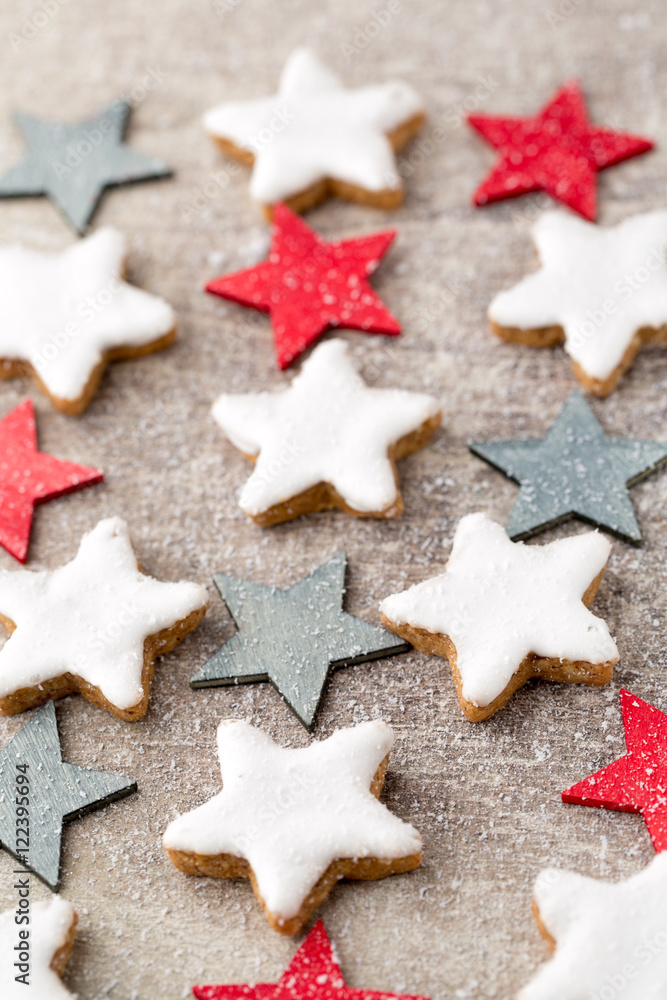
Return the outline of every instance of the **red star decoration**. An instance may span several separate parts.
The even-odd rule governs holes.
[[[667,851],[667,715],[626,690],[621,690],[620,697],[628,754],[562,793],[563,802],[642,814],[657,852]]]
[[[591,221],[595,221],[597,208],[596,172],[654,147],[651,140],[594,126],[589,123],[585,102],[577,80],[563,86],[536,116],[523,118],[469,115],[467,120],[490,144],[500,151],[501,157],[475,193],[473,203],[479,205],[541,189]]]
[[[275,207],[272,240],[268,260],[248,269],[215,279],[205,286],[207,291],[268,313],[272,321],[277,362],[281,369],[288,367],[326,328],[341,326],[373,333],[396,335],[402,331],[400,325],[375,293],[366,279],[374,273],[397,233],[391,230],[339,242],[325,242],[298,216],[284,205],[280,204]]]
[[[102,481],[103,473],[99,470],[59,459],[37,450],[37,438],[35,416],[32,401],[26,400],[15,408],[0,421],[0,544],[20,562],[25,562],[35,505]]]
[[[317,921],[298,950],[277,984],[211,985],[194,986],[192,991],[197,1000],[428,1000],[428,998],[407,996],[347,987],[340,969],[334,958],[332,947],[322,921]]]

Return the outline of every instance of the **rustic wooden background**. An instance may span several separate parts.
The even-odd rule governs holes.
[[[304,746],[309,738],[268,684],[191,692],[187,678],[234,629],[210,583],[215,570],[278,585],[290,585],[346,544],[350,566],[347,610],[376,622],[379,598],[441,569],[457,519],[480,508],[506,522],[517,488],[467,452],[467,440],[543,434],[575,384],[565,354],[499,344],[488,331],[484,313],[492,295],[536,265],[527,229],[547,202],[536,196],[480,210],[470,208],[470,195],[494,156],[462,122],[462,111],[533,113],[568,77],[580,77],[594,121],[656,137],[659,149],[600,175],[600,220],[604,225],[665,204],[667,29],[662,1],[568,0],[445,3],[399,0],[381,31],[376,26],[385,1],[160,0],[154,3],[28,0],[1,9],[0,170],[18,161],[24,147],[9,115],[15,109],[76,121],[125,93],[136,104],[128,136],[131,146],[170,162],[175,178],[108,193],[93,225],[115,224],[130,237],[130,279],[170,299],[179,314],[180,338],[173,350],[112,368],[86,415],[75,420],[56,414],[28,379],[0,384],[0,413],[30,395],[37,405],[41,446],[50,452],[106,470],[106,484],[49,504],[36,514],[29,567],[56,567],[73,556],[82,533],[107,514],[128,518],[143,565],[160,579],[193,578],[211,587],[212,607],[202,626],[157,668],[148,716],[136,725],[120,722],[76,697],[57,706],[65,759],[136,776],[140,793],[69,826],[64,837],[62,893],[75,904],[82,922],[66,981],[84,1000],[186,997],[193,982],[275,981],[296,947],[268,928],[247,883],[189,878],[176,871],[161,850],[160,836],[169,819],[219,790],[214,728],[225,715],[248,719],[288,745]],[[547,954],[530,916],[531,880],[548,863],[611,879],[629,876],[649,861],[653,852],[641,818],[561,805],[559,791],[624,752],[617,691],[623,685],[665,709],[666,476],[659,473],[632,491],[645,541],[639,550],[617,541],[594,609],[608,620],[622,653],[613,684],[603,690],[532,683],[491,721],[473,727],[462,717],[445,661],[415,653],[339,671],[331,679],[315,735],[381,715],[397,732],[384,800],[423,832],[425,851],[421,870],[374,884],[340,884],[321,910],[350,985],[446,998],[512,998]],[[400,463],[406,513],[394,522],[356,521],[334,511],[265,531],[244,520],[234,501],[249,468],[209,417],[215,394],[286,384],[274,367],[269,321],[202,293],[204,280],[263,258],[269,229],[248,197],[246,170],[231,171],[199,126],[201,112],[222,99],[268,94],[293,46],[309,43],[353,85],[404,76],[425,94],[430,126],[403,159],[408,199],[393,215],[332,201],[308,218],[329,239],[397,226],[399,235],[374,284],[405,327],[399,340],[348,334],[369,383],[433,392],[443,401],[444,427],[428,449]],[[592,404],[607,432],[666,439],[667,351],[644,351],[611,399]],[[0,201],[0,239],[52,250],[70,245],[73,235],[47,200]],[[0,855],[0,909],[14,905],[10,859]],[[26,719],[0,719],[0,741],[6,742]],[[574,522],[538,541],[583,529]],[[35,898],[49,892],[33,878]],[[2,551],[0,566],[16,568]]]

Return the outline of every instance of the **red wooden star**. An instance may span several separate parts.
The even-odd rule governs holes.
[[[26,558],[34,508],[37,504],[102,481],[103,473],[97,469],[78,465],[38,451],[35,416],[32,401],[26,400],[15,408],[0,421],[0,544],[20,562],[25,562]]]
[[[340,326],[376,333],[396,335],[401,331],[400,325],[372,289],[366,278],[374,273],[396,234],[391,230],[339,242],[325,242],[299,217],[284,205],[280,204],[275,207],[272,241],[268,260],[248,269],[215,279],[205,286],[207,291],[269,313],[272,321],[277,363],[284,370],[327,328]]]
[[[193,986],[192,991],[197,1000],[428,1000],[428,998],[350,988],[346,985],[340,969],[334,957],[332,947],[322,921],[317,921],[293,957],[277,984],[207,985]]]
[[[620,696],[628,753],[616,761],[562,793],[563,802],[634,813],[642,813],[657,852],[667,851],[667,715],[626,690],[621,690]]]
[[[535,117],[522,118],[476,115],[468,115],[468,121],[490,144],[500,151],[501,157],[474,194],[473,202],[477,205],[542,189],[591,221],[595,221],[597,209],[596,171],[653,148],[652,140],[590,125],[583,95],[577,81],[571,81],[563,86]]]

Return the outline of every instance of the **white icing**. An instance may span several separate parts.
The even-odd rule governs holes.
[[[532,232],[542,265],[539,271],[529,275],[512,288],[497,295],[491,303],[488,313],[490,319],[500,326],[530,329],[559,325],[565,332],[565,349],[591,378],[606,380],[619,365],[636,331],[643,326],[659,327],[667,322],[667,268],[664,263],[667,246],[667,210],[659,210],[629,218],[617,226],[604,228],[563,212],[547,212],[536,222]]]
[[[667,852],[655,856],[648,866],[627,881],[611,884],[565,871],[550,869],[542,872],[536,881],[535,896],[541,921],[557,943],[556,955],[541,968],[519,995],[519,1000],[664,1000],[667,992]]]
[[[65,400],[75,400],[82,395],[92,373],[106,351],[119,347],[139,347],[155,341],[173,329],[176,321],[172,308],[163,300],[120,280],[127,246],[124,236],[114,228],[103,228],[60,253],[42,253],[16,244],[0,248],[0,358],[31,362],[50,394]]]
[[[421,851],[421,838],[414,828],[390,813],[369,791],[374,774],[394,743],[392,728],[379,720],[335,732],[331,737],[302,749],[286,749],[275,744],[268,735],[244,722],[226,721],[219,726],[217,737],[224,789],[210,801],[170,823],[162,839],[166,848],[211,856],[226,853],[247,859],[255,875],[260,895],[271,912],[286,921],[297,914],[311,889],[335,859],[351,858],[401,858]]]
[[[423,110],[423,103],[413,88],[401,81],[350,90],[308,50],[298,48],[289,58],[282,73],[278,93],[268,98],[224,103],[208,112],[203,119],[207,132],[253,153],[255,158],[250,188],[253,197],[263,203],[271,203],[291,197],[325,178],[333,178],[373,191],[401,188],[393,151],[385,135]]]
[[[437,401],[427,395],[399,390],[367,388],[348,356],[346,342],[336,339],[319,344],[286,391],[219,396],[213,407],[213,416],[233,444],[245,453],[257,457],[255,469],[241,492],[240,506],[248,515],[256,515],[324,481],[334,486],[350,507],[361,512],[384,512],[397,501],[398,491],[387,448],[440,412]]]
[[[53,571],[36,572],[24,570],[0,572],[0,612],[17,625],[0,654],[0,697],[5,697],[24,687],[32,687],[69,671],[101,689],[104,696],[120,710],[127,710],[142,700],[143,640],[183,619],[208,603],[206,589],[191,582],[163,583],[139,571],[126,522],[117,516],[103,520],[83,537],[75,560]]]
[[[66,988],[60,978],[50,967],[55,954],[65,943],[75,917],[74,907],[60,896],[54,895],[49,901],[30,903],[30,925],[17,925],[15,921],[16,907],[0,914],[0,997],[4,1000],[23,1000],[27,997],[36,1000],[74,1000],[75,995]],[[18,937],[21,930],[29,930],[29,986],[16,981],[15,976],[23,974],[14,965],[19,959],[14,947],[24,942]]]
[[[481,708],[490,704],[506,687],[524,658],[531,652],[542,657],[599,663],[618,660],[618,651],[605,622],[592,614],[580,600],[591,582],[605,567],[611,548],[606,538],[597,532],[575,535],[541,546],[511,542],[503,528],[481,512],[465,516],[458,524],[446,572],[383,600],[379,607],[387,619],[449,636],[457,649],[456,663],[461,676],[463,699]]]

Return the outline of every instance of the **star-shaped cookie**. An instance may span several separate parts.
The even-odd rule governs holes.
[[[554,681],[601,685],[609,682],[619,654],[605,622],[587,610],[597,592],[611,548],[609,542],[597,532],[575,535],[540,547],[511,542],[503,528],[481,512],[465,516],[459,523],[445,572],[384,599],[380,605],[383,624],[422,651],[448,657],[462,711],[472,723],[486,719],[504,706],[514,692],[533,677]]]
[[[76,1000],[75,995],[62,983],[62,978],[73,947],[78,920],[74,907],[60,896],[53,896],[50,900],[30,903],[30,925],[16,923],[16,908],[0,913],[0,994],[4,1000],[23,1000],[26,996],[41,1000]]]
[[[155,658],[169,652],[199,623],[207,608],[207,590],[193,582],[163,583],[141,572],[126,522],[117,516],[103,520],[82,538],[76,558],[56,570],[37,572],[24,570],[0,572],[0,622],[12,633],[0,653],[0,713],[15,714],[53,698],[77,693],[121,719],[133,721],[145,715]]]
[[[167,346],[175,340],[176,320],[172,308],[162,299],[124,282],[122,278],[127,250],[125,238],[118,230],[106,227],[60,253],[47,253],[30,250],[20,245],[0,246],[0,379],[31,373],[59,411],[71,415],[80,414],[91,401],[108,362],[148,354]]]
[[[427,998],[387,993],[347,987],[342,972],[335,958],[332,946],[322,921],[317,921],[310,931],[276,984],[263,983],[235,985],[196,985],[192,990],[196,1000],[288,1000],[373,1000],[427,1000]]]
[[[84,233],[105,188],[170,175],[171,169],[163,162],[141,154],[122,143],[131,107],[126,101],[118,100],[91,117],[71,125],[41,119],[22,113],[14,115],[28,148],[27,158],[0,177],[0,198],[45,195],[56,205],[77,232]]]
[[[562,802],[641,814],[645,821],[655,848],[659,852],[667,850],[667,715],[626,690],[621,690],[620,698],[627,748],[627,754],[562,793]]]
[[[606,998],[622,1000],[664,1000],[667,981],[667,852],[656,856],[647,867],[629,879],[612,884],[566,871],[551,869],[543,871],[537,879],[534,895],[534,911],[542,934],[555,952],[554,957],[540,968],[530,983],[519,992],[518,1000],[589,1000]]]
[[[286,391],[219,396],[214,405],[212,414],[231,442],[255,463],[255,469],[240,495],[240,508],[259,525],[273,525],[310,512],[338,508],[356,516],[395,517],[404,510],[397,483],[396,460],[423,447],[440,424],[441,412],[437,401],[428,395],[405,391],[368,388],[348,357],[346,342],[336,339],[318,345]]]
[[[571,81],[563,86],[537,115],[523,118],[480,115],[468,115],[468,121],[500,154],[499,160],[474,194],[474,203],[478,205],[542,189],[591,221],[597,214],[597,171],[654,148],[652,141],[635,135],[620,133],[590,124],[584,99],[577,81]]]
[[[284,590],[216,573],[213,579],[239,630],[191,677],[190,684],[195,688],[270,680],[306,728],[312,728],[330,669],[354,664],[406,651],[409,644],[397,640],[386,630],[371,625],[342,610],[347,560],[344,552],[340,552],[306,577]]]
[[[136,782],[123,776],[63,763],[54,703],[49,702],[0,751],[0,845],[53,889],[57,887],[59,880],[63,824],[137,791]]]
[[[344,88],[340,79],[305,48],[292,52],[283,70],[277,94],[267,98],[222,103],[204,115],[204,128],[226,154],[253,168],[250,186],[251,196],[263,206],[269,218],[273,204],[284,201],[292,210],[302,212],[332,195],[389,210],[403,201],[403,189],[394,156],[416,133],[426,120],[422,100],[411,86],[399,81],[351,90]]]
[[[658,210],[631,217],[615,226],[602,228],[562,212],[545,212],[531,230],[540,257],[541,269],[523,278],[517,285],[495,296],[487,313],[494,333],[505,341],[545,348],[564,342],[565,349],[572,359],[575,374],[585,389],[603,398],[612,391],[643,345],[667,343],[667,210]]]
[[[36,505],[103,481],[103,473],[99,470],[59,459],[38,450],[34,408],[31,400],[26,400],[0,420],[0,544],[21,563],[26,560],[34,509]]]
[[[641,538],[628,488],[648,476],[667,461],[667,443],[608,437],[583,396],[576,390],[570,396],[544,438],[523,440],[476,442],[469,445],[472,452],[520,484],[521,488],[511,514],[507,532],[513,540],[527,538],[574,516],[607,530],[628,542],[639,543]]]
[[[297,934],[341,878],[374,879],[411,870],[421,863],[421,838],[413,827],[399,819],[378,801],[394,736],[390,727],[378,720],[335,732],[330,738],[299,749],[286,749],[275,744],[268,735],[244,722],[227,720],[218,727],[218,746],[224,789],[210,801],[169,823],[162,842],[174,864],[184,873],[220,877],[248,877],[272,927],[285,935]]]
[[[272,241],[268,260],[246,270],[217,278],[206,285],[207,291],[269,313],[272,321],[276,358],[279,367],[284,370],[297,358],[329,327],[346,327],[370,333],[398,335],[402,328],[373,290],[367,279],[375,271],[395,236],[395,230],[337,242],[326,242],[282,203],[275,207]]]

